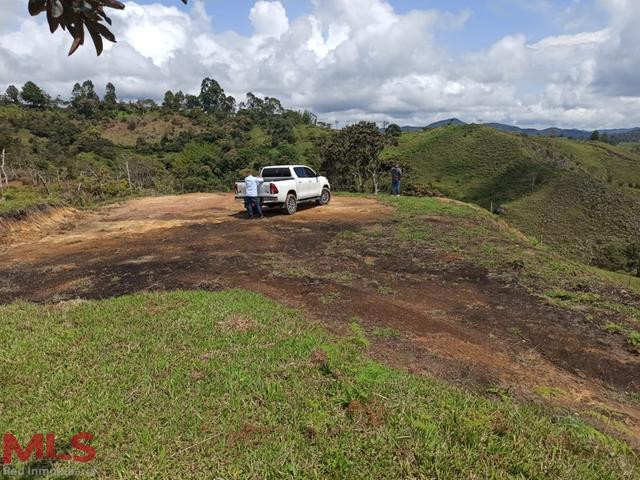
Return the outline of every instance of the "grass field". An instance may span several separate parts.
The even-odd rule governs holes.
[[[23,442],[36,432],[55,432],[62,440],[82,431],[93,432],[97,459],[85,468],[97,471],[97,478],[331,478],[564,479],[634,479],[640,475],[639,459],[623,444],[600,433],[571,416],[551,414],[533,406],[515,404],[507,397],[495,401],[419,376],[407,374],[376,363],[367,356],[368,340],[360,327],[354,324],[350,336],[337,338],[308,323],[300,314],[246,291],[224,291],[135,295],[111,300],[43,306],[16,304],[0,307],[0,354],[2,358],[0,406],[0,430],[16,434]],[[62,464],[45,464],[54,471]]]
[[[506,219],[527,234],[541,239],[568,257],[602,266],[606,264],[605,252],[609,246],[625,246],[637,240],[640,229],[640,155],[626,148],[620,148],[599,142],[583,142],[564,138],[524,137],[477,125],[442,127],[425,132],[403,134],[397,147],[388,148],[383,155],[389,159],[396,159],[409,165],[405,183],[410,187],[427,187],[448,197],[477,204],[486,209],[492,205],[505,205],[507,210]]]

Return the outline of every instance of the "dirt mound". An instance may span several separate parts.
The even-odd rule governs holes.
[[[50,233],[58,230],[65,225],[79,221],[85,216],[80,212],[72,208],[60,207],[54,207],[47,205],[40,205],[29,209],[13,213],[9,215],[0,216],[0,240],[4,248],[7,248],[9,244],[32,242],[36,239],[43,237]]]

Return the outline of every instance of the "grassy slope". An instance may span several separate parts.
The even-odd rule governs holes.
[[[366,354],[367,339],[356,325],[351,336],[338,339],[305,321],[301,315],[254,294],[238,291],[138,295],[105,301],[51,306],[13,305],[0,307],[0,354],[6,368],[1,370],[0,429],[25,439],[35,432],[50,431],[65,439],[82,430],[95,433],[97,478],[289,478],[442,478],[631,479],[640,474],[638,459],[627,447],[583,424],[574,417],[549,417],[536,407],[515,405],[506,399],[498,403],[425,378],[403,373],[371,361]]]
[[[626,142],[618,145],[619,148],[628,152],[637,153],[635,154],[640,154],[640,142]]]
[[[591,261],[604,245],[612,241],[629,243],[637,239],[640,228],[640,189],[628,187],[629,183],[640,186],[640,156],[606,144],[574,141],[566,139],[537,137],[527,138],[479,126],[449,126],[425,132],[402,135],[399,146],[385,150],[385,157],[398,157],[411,165],[408,181],[423,185],[430,184],[445,195],[488,208],[492,202],[507,205],[508,219],[527,234],[542,238],[566,254],[585,261]]]
[[[46,193],[36,188],[23,186],[19,187],[12,187],[6,188],[0,198],[0,217],[7,214],[15,214],[21,212],[27,211],[32,208],[42,205],[54,205],[59,203],[60,201],[55,195],[47,196]]]
[[[439,248],[444,253],[454,253],[470,263],[486,269],[496,278],[500,278],[507,284],[516,284],[525,288],[531,293],[561,307],[585,313],[593,327],[625,336],[630,347],[640,352],[640,305],[616,294],[620,289],[628,289],[640,295],[640,279],[595,268],[562,257],[536,240],[525,237],[518,231],[485,210],[474,206],[435,198],[385,197],[387,202],[398,209],[398,227],[395,235],[400,239],[415,244]],[[415,220],[426,214],[442,219],[444,226]],[[619,331],[610,331],[607,318],[617,317],[623,326]],[[364,243],[368,241],[365,234]]]
[[[134,114],[124,114],[122,111],[115,120],[109,122],[102,132],[102,136],[120,146],[130,147],[135,146],[137,141],[141,138],[150,143],[157,143],[166,135],[170,137],[175,136],[182,132],[201,133],[204,129],[200,126],[196,125],[187,117],[180,115],[167,115],[159,111],[145,113],[144,115]]]

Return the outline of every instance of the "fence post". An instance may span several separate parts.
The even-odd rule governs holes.
[[[4,176],[4,182],[8,188],[8,177],[6,173],[5,166],[5,149],[2,149],[2,161],[0,165],[0,187],[3,181],[2,177]]]
[[[0,197],[4,197],[4,185],[3,181],[2,174],[0,171]],[[5,153],[5,149],[2,149],[2,170],[4,170]]]
[[[128,182],[130,193],[132,193],[132,187],[130,170],[128,161],[125,163],[128,180]]]

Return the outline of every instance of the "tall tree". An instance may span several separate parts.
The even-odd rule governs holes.
[[[220,105],[224,102],[224,91],[216,80],[205,78],[201,84],[201,89],[199,97],[198,97],[203,110],[207,112],[211,112],[219,109]]]
[[[264,101],[257,97],[251,92],[246,93],[246,102],[241,103],[241,108],[254,111],[262,111],[263,109]]]
[[[82,85],[83,92],[85,97],[91,100],[97,101],[99,104],[99,98],[96,92],[95,93],[95,88],[93,82],[90,80],[86,80]]]
[[[211,113],[216,112],[232,113],[235,109],[235,100],[233,97],[225,95],[224,91],[217,81],[209,78],[206,78],[202,81],[200,94],[198,98],[201,106],[205,112]]]
[[[590,135],[590,140],[595,141],[599,141],[600,139],[600,132],[596,130],[597,131],[592,132],[591,137]]]
[[[169,90],[165,93],[163,103],[162,105],[165,110],[169,110],[170,111],[176,110],[175,105],[175,97],[174,93],[170,90]]]
[[[269,97],[265,97],[263,104],[263,113],[268,116],[281,114],[284,112],[284,108],[282,106],[280,101],[276,98]]]
[[[384,131],[387,141],[390,145],[397,146],[400,137],[402,133],[401,127],[396,124],[389,124]]]
[[[188,110],[190,110],[201,107],[200,98],[194,95],[188,94],[185,97],[185,105]]]
[[[72,88],[71,98],[72,102],[81,99],[83,96],[83,92],[82,87],[77,81]]]
[[[386,143],[384,135],[380,131],[375,123],[361,122],[346,128],[320,140],[320,150],[323,161],[323,169],[336,177],[343,187],[354,189],[359,192],[364,191],[365,185],[370,180],[373,193],[378,193],[380,188],[380,178],[384,170],[384,163],[380,157]]]
[[[23,87],[20,95],[23,101],[30,106],[37,107],[41,108],[47,105],[49,98],[47,94],[37,85],[31,81],[27,81]]]
[[[185,97],[184,93],[180,90],[174,94],[174,103],[176,110],[180,110],[184,107],[185,103]]]
[[[103,101],[105,106],[108,108],[114,108],[117,104],[117,99],[116,88],[110,81],[106,86],[105,93]]]
[[[87,80],[81,85],[78,83],[74,84],[71,102],[72,108],[78,113],[88,118],[94,116],[100,106],[100,100],[95,91],[94,85],[91,80]]]
[[[19,99],[20,93],[17,87],[13,85],[10,85],[6,90],[6,97],[10,102],[15,104],[19,103]]]

